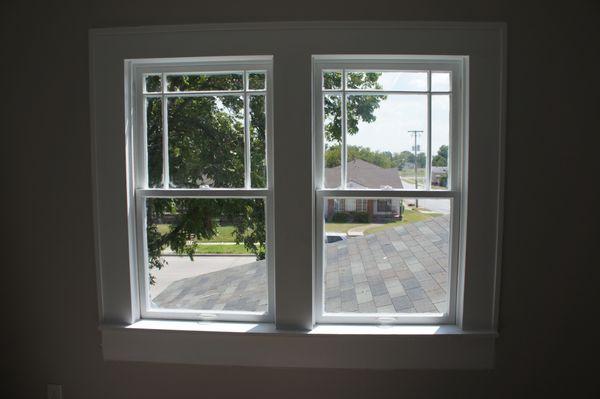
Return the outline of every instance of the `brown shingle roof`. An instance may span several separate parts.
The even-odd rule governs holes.
[[[385,186],[389,186],[395,189],[399,189],[403,188],[397,168],[383,168],[360,159],[356,159],[348,162],[347,167],[348,183],[352,182],[365,188],[370,188],[379,189]],[[325,187],[330,188],[334,188],[338,186],[340,182],[341,167],[337,166],[332,168],[325,168]]]

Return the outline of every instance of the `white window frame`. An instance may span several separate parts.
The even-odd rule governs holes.
[[[401,369],[491,368],[494,361],[494,344],[497,331],[502,221],[506,30],[502,23],[384,22],[288,22],[95,29],[90,32],[90,92],[94,210],[99,321],[105,360],[254,366]],[[469,154],[468,180],[469,195],[461,200],[470,217],[461,233],[465,235],[464,269],[459,272],[455,323],[423,325],[374,325],[317,323],[314,310],[316,261],[316,197],[314,136],[311,56],[322,54],[415,54],[468,56],[469,80],[464,83],[470,106],[465,111],[465,128],[472,133],[464,147]],[[131,71],[123,66],[126,60],[221,57],[242,57],[249,55],[273,54],[272,95],[272,149],[273,173],[269,173],[273,202],[273,223],[275,266],[275,307],[271,322],[141,319],[136,265],[129,260],[136,256],[135,225],[128,222],[136,215],[135,188],[130,174],[136,169],[130,155],[132,147],[130,104],[130,87],[123,85]]]
[[[134,190],[131,194],[136,205],[135,216],[129,222],[135,224],[135,235],[131,239],[135,242],[136,250],[129,261],[135,265],[138,271],[137,283],[139,295],[140,318],[145,319],[165,319],[264,322],[272,322],[274,311],[274,256],[273,193],[271,180],[272,172],[272,140],[271,135],[273,122],[272,111],[272,56],[249,56],[247,57],[216,57],[168,59],[125,60],[125,68],[130,71],[125,83],[129,89],[131,118],[132,122],[128,133],[133,144],[131,156],[133,165],[131,179]],[[208,309],[200,310],[151,308],[149,301],[149,277],[146,226],[146,201],[151,198],[236,198],[261,199],[265,201],[266,250],[268,311],[260,312],[216,310]],[[244,98],[244,188],[222,188],[212,187],[190,188],[170,188],[169,173],[167,98],[196,97],[202,96],[238,96]],[[266,188],[252,188],[251,184],[249,106],[249,97],[256,95],[265,95],[266,123],[265,140]],[[146,98],[161,98],[163,129],[163,171],[162,188],[148,188],[147,154]],[[242,73],[243,90],[184,91],[168,92],[167,87],[167,76],[172,75],[214,73]],[[249,90],[248,73],[265,70],[265,90]],[[161,92],[145,92],[145,79],[146,75],[161,75]]]
[[[313,55],[313,100],[315,164],[314,173],[316,208],[315,226],[316,230],[315,316],[317,323],[342,323],[355,324],[360,323],[433,324],[452,324],[456,323],[457,290],[459,270],[463,269],[464,260],[459,254],[464,253],[465,236],[460,233],[466,225],[466,208],[461,205],[461,200],[466,194],[467,183],[464,177],[468,160],[463,148],[468,141],[468,130],[464,127],[465,111],[468,105],[465,87],[468,81],[468,56],[376,55]],[[317,238],[323,236],[324,200],[330,198],[371,198],[376,199],[403,198],[437,198],[451,200],[451,209],[448,288],[446,299],[448,311],[440,314],[358,313],[325,313],[325,300],[324,279],[325,267],[324,241]],[[423,95],[427,95],[427,121],[426,125],[427,151],[425,189],[357,189],[347,188],[346,167],[347,152],[346,97],[353,93]],[[432,95],[450,95],[449,178],[449,190],[431,190],[431,176]],[[323,104],[324,96],[341,95],[342,138],[341,143],[341,186],[335,189],[324,188],[324,125]],[[427,72],[427,88],[421,91],[381,90],[355,90],[345,88],[346,76],[349,71]],[[431,74],[439,71],[451,73],[450,91],[432,91]],[[342,87],[338,89],[323,89],[322,76],[325,71],[342,71]]]

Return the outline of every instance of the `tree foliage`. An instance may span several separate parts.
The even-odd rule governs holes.
[[[442,145],[438,150],[437,155],[434,156],[432,160],[432,165],[435,166],[444,167],[448,166],[448,146],[446,145]]]
[[[235,188],[244,186],[244,98],[236,96],[171,97],[168,101],[168,123],[169,185],[174,188],[191,188],[203,186]],[[167,247],[179,254],[187,254],[192,260],[199,242],[215,237],[219,224],[234,225],[234,236],[236,243],[241,243],[259,259],[264,259],[266,238],[264,201],[260,199],[222,199],[154,198],[147,201],[147,243],[150,269],[161,269],[166,263],[160,252]],[[146,105],[147,123],[148,183],[150,187],[163,187],[163,163],[162,100],[158,97],[148,99]],[[266,187],[265,137],[265,100],[263,95],[250,96],[251,187]],[[239,90],[243,88],[243,77],[238,74],[192,75],[169,76],[167,83],[169,91],[210,90]],[[370,123],[375,120],[374,112],[385,97],[380,95],[349,96],[347,103],[348,134],[357,134],[359,121]],[[326,96],[324,104],[325,119],[329,121],[325,129],[326,140],[341,144],[341,97]],[[361,73],[350,76],[352,88],[379,89],[377,73]],[[154,76],[147,80],[146,91],[159,91],[161,78]],[[264,87],[264,76],[256,74],[250,80],[251,89]],[[340,86],[341,76],[330,75],[325,83]],[[159,230],[159,225],[168,225],[167,232]]]
[[[370,123],[376,120],[374,113],[379,106],[379,103],[387,98],[385,95],[349,95],[346,102],[347,112],[347,134],[352,135],[358,133],[358,125],[360,121]],[[326,95],[324,99],[325,138],[326,142],[337,144],[341,143],[342,137],[342,133],[341,125],[342,121],[341,110],[341,97],[334,95]],[[359,74],[348,74],[349,87],[360,89],[371,89],[376,90],[382,88],[378,81],[381,73],[361,73]],[[324,75],[324,87],[338,87],[342,78],[333,73]]]
[[[356,146],[347,146],[347,156],[349,161],[356,159],[360,159],[383,168],[395,168],[402,171],[408,164],[414,165],[415,161],[415,156],[413,152],[407,151],[403,151],[399,153],[387,151],[380,151],[372,150],[368,147]],[[340,165],[341,155],[341,149],[339,145],[334,145],[327,148],[324,155],[325,159],[325,167],[330,168],[335,167]],[[417,155],[417,168],[423,168],[426,166],[426,154],[420,151]]]
[[[244,109],[243,98],[238,96],[212,96],[208,97],[175,97],[168,100],[169,175],[171,187],[198,187],[203,185],[232,188],[244,186]],[[214,237],[220,224],[230,224],[234,226],[234,237],[237,243],[241,243],[259,259],[265,259],[265,212],[263,199],[225,199],[155,198],[147,200],[147,236],[149,263],[150,269],[161,269],[167,262],[160,256],[162,250],[167,247],[177,253],[189,255],[192,259],[199,242]],[[264,187],[266,182],[265,147],[265,101],[262,95],[250,96],[250,120],[251,178],[253,187]],[[148,178],[150,187],[161,187],[163,178],[162,141],[162,112],[160,98],[152,98],[147,101],[148,155]],[[168,82],[170,91],[239,89],[241,75],[232,75],[181,76],[175,77]],[[160,233],[158,224],[168,224],[168,231]]]

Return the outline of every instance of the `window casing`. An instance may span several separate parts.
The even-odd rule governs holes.
[[[282,367],[328,367],[394,369],[492,368],[498,313],[502,226],[502,200],[505,92],[506,82],[506,25],[495,23],[389,22],[311,22],[223,24],[96,29],[90,31],[90,91],[94,212],[98,298],[103,354],[107,360]],[[315,189],[321,190],[317,141],[307,134],[319,132],[311,121],[311,103],[318,88],[310,89],[311,54],[389,54],[377,58],[399,60],[398,54],[423,54],[422,65],[429,65],[436,57],[452,54],[463,63],[461,116],[452,122],[464,136],[458,138],[463,155],[451,151],[453,172],[459,165],[461,174],[454,174],[446,196],[453,197],[459,191],[459,202],[452,198],[453,222],[462,244],[452,255],[458,258],[455,316],[446,320],[420,320],[428,325],[358,326],[338,318],[331,321],[318,320],[313,300],[317,267],[318,230],[321,201],[315,201]],[[132,127],[139,125],[131,111],[134,98],[132,65],[150,60],[157,67],[174,61],[185,64],[208,60],[219,61],[216,56],[225,55],[243,63],[249,60],[248,54],[275,54],[270,108],[275,108],[269,137],[277,150],[269,153],[270,159],[269,187],[277,203],[270,218],[277,259],[275,298],[277,302],[271,323],[230,323],[142,319],[138,283],[136,222],[136,174],[139,170],[132,156],[136,147]],[[364,199],[397,198],[397,193],[384,194],[354,187]],[[342,193],[336,185],[316,195],[342,194],[351,200],[358,198],[347,189]],[[418,199],[433,195],[418,182]],[[407,189],[402,194],[414,199],[417,194]],[[221,194],[229,195],[229,189],[218,189]],[[211,196],[216,188],[201,194]],[[468,175],[469,193],[465,196]],[[374,323],[399,322],[383,320]]]
[[[132,61],[131,111],[135,122],[131,129],[134,140],[133,153],[136,214],[135,225],[137,274],[141,317],[151,319],[176,319],[266,322],[273,320],[274,306],[274,267],[273,222],[271,133],[272,127],[272,57],[226,57],[195,59]],[[182,201],[203,210],[202,200],[218,205],[225,202],[246,208],[247,203],[258,204],[257,209],[264,210],[266,273],[261,294],[265,297],[257,309],[223,309],[223,304],[214,308],[211,301],[204,301],[192,306],[184,301],[173,306],[158,304],[152,299],[148,228],[151,204],[158,201]],[[240,137],[234,137],[238,149],[232,156],[237,157],[236,167],[225,180],[207,177],[215,175],[200,169],[192,173],[177,173],[173,166],[183,168],[188,159],[184,155],[178,164],[172,161],[179,149],[170,145],[169,141],[177,132],[177,115],[196,118],[198,107],[186,109],[187,105],[196,102],[217,104],[220,119],[234,108]],[[264,108],[264,146],[255,147],[251,124],[252,102],[259,98]],[[161,124],[158,134],[162,150],[153,160],[150,153],[151,123]],[[159,100],[160,115],[150,117],[150,101]],[[213,146],[220,147],[219,136],[222,132],[217,125]],[[190,151],[202,151],[202,146],[191,144]],[[193,255],[201,268],[202,256]],[[256,77],[260,74],[264,79],[258,87]],[[188,127],[181,136],[195,129]],[[214,222],[222,216],[216,213]],[[175,113],[177,106],[184,111]],[[190,174],[199,178],[190,180]],[[216,169],[228,166],[217,165]],[[226,82],[222,88],[220,82]]]
[[[467,219],[461,217],[462,198],[466,195],[466,183],[463,166],[466,161],[463,149],[466,138],[462,117],[465,104],[463,85],[466,73],[464,57],[440,56],[367,56],[313,55],[313,88],[315,153],[316,235],[315,318],[318,323],[349,323],[450,324],[455,322],[457,301],[456,292],[460,262],[459,254],[464,244],[459,231]],[[379,271],[369,271],[362,254],[354,260],[350,257],[350,265],[363,262],[363,269],[349,268],[360,277],[352,287],[340,277],[342,306],[330,305],[328,299],[336,297],[336,282],[332,280],[326,264],[334,262],[333,276],[344,271],[344,259],[331,259],[333,246],[322,239],[326,225],[328,200],[339,201],[339,197],[357,201],[374,200],[374,217],[399,216],[404,203],[414,202],[417,210],[419,199],[449,203],[449,211],[447,236],[448,246],[445,276],[431,283],[444,290],[436,290],[434,300],[441,301],[431,306],[422,306],[422,292],[407,293],[411,288],[403,282],[398,298],[374,297],[381,292],[393,292],[396,287],[377,288],[377,279],[370,280],[369,275]],[[420,96],[423,100],[424,127],[420,131],[426,143],[424,177],[415,172],[414,181],[415,187],[387,184],[388,180],[373,183],[366,180],[356,171],[361,167],[369,167],[350,157],[350,115],[351,99],[357,96],[385,99],[413,96]],[[448,124],[447,187],[432,187],[432,163],[435,155],[432,151],[432,103],[442,96],[448,100]],[[339,180],[331,181],[332,172],[327,170],[326,151],[336,145],[340,146]],[[398,75],[393,79],[384,80],[395,84],[366,88],[356,76],[366,76],[372,71],[377,71],[380,76]],[[328,132],[335,117],[340,118],[339,129],[341,136],[337,143],[330,140]],[[421,146],[415,141],[411,149],[415,151],[414,162],[409,167],[417,164],[417,153]],[[348,299],[348,292],[351,300],[358,303],[345,309],[342,302]],[[418,270],[409,265],[410,271],[399,270],[399,276]],[[420,304],[415,308],[404,304],[410,301]],[[365,304],[370,306],[361,307],[361,297],[366,295]],[[372,307],[378,301],[387,301],[380,307]],[[409,83],[401,83],[404,76]],[[446,297],[440,300],[440,292]]]

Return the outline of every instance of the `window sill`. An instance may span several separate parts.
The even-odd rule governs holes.
[[[121,361],[135,361],[211,365],[275,367],[344,368],[353,369],[493,369],[494,355],[494,343],[498,333],[491,331],[464,331],[455,326],[372,326],[350,325],[320,325],[309,331],[297,331],[279,330],[272,324],[147,320],[143,320],[127,326],[113,325],[101,326],[104,360]]]

